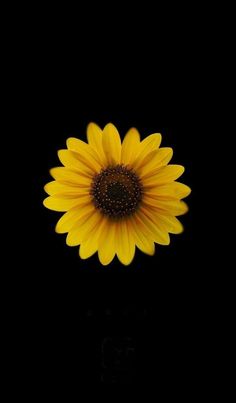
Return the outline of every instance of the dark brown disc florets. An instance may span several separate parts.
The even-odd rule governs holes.
[[[104,169],[98,174],[95,175],[93,179],[90,193],[94,204],[103,214],[115,219],[119,219],[133,214],[137,209],[142,198],[142,185],[140,179],[132,169],[122,165],[115,166],[111,166]]]

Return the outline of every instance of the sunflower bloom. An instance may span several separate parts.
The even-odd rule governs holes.
[[[87,143],[75,138],[67,138],[67,149],[57,151],[59,158],[63,166],[50,169],[50,173],[54,180],[45,185],[45,191],[49,196],[43,202],[44,206],[52,210],[64,213],[57,223],[55,229],[57,233],[67,233],[66,242],[69,246],[79,246],[79,257],[85,260],[97,252],[101,264],[108,265],[116,255],[122,264],[129,265],[134,258],[136,245],[142,252],[153,256],[155,252],[155,243],[162,245],[168,245],[170,241],[169,233],[178,234],[183,231],[183,226],[176,217],[187,212],[188,208],[185,202],[180,199],[187,197],[191,191],[189,187],[176,181],[184,172],[184,166],[169,164],[173,154],[172,148],[166,147],[160,148],[161,134],[157,133],[152,134],[141,141],[139,133],[136,128],[131,128],[126,134],[122,143],[116,127],[112,123],[107,124],[103,130],[94,123],[90,123],[87,128]]]

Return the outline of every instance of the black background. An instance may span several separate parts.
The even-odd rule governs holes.
[[[121,89],[89,85],[82,88],[75,84],[73,98],[69,92],[56,93],[45,91],[45,98],[40,110],[35,113],[32,138],[36,149],[33,155],[31,190],[32,202],[29,207],[33,215],[29,240],[32,259],[32,267],[27,273],[27,281],[30,286],[36,311],[32,312],[40,329],[36,339],[46,355],[45,360],[52,360],[51,365],[55,365],[55,360],[63,367],[62,361],[73,360],[82,363],[79,352],[84,354],[83,375],[86,367],[88,380],[102,380],[102,346],[107,337],[111,337],[114,343],[121,343],[125,352],[127,342],[122,338],[131,338],[135,354],[136,364],[132,364],[130,371],[135,378],[153,375],[153,363],[159,358],[154,370],[164,372],[184,364],[186,370],[190,360],[194,360],[196,352],[196,323],[201,302],[201,290],[198,289],[201,275],[197,267],[193,265],[198,253],[194,218],[195,208],[194,167],[196,124],[196,118],[189,107],[189,96],[179,99],[180,90],[167,86],[158,87],[159,77],[156,81],[147,84],[148,89],[130,88],[128,80],[124,82]],[[65,245],[65,235],[57,235],[54,231],[55,224],[62,214],[46,210],[41,203],[45,195],[42,187],[51,179],[48,173],[49,168],[58,165],[57,150],[65,147],[66,138],[72,136],[85,140],[86,125],[92,120],[103,126],[110,121],[117,125],[122,137],[132,125],[140,130],[142,138],[154,132],[161,132],[163,136],[163,145],[174,147],[173,162],[185,165],[186,171],[181,179],[194,190],[188,200],[190,212],[180,220],[185,224],[185,232],[178,236],[171,236],[171,244],[167,247],[157,245],[154,258],[137,251],[134,260],[129,267],[122,266],[116,258],[107,268],[100,264],[96,255],[84,262],[78,258],[78,248],[70,248]],[[127,381],[131,375],[118,375]],[[120,374],[119,364],[112,364]],[[116,370],[112,370],[112,376],[117,379]]]
[[[118,36],[104,46],[103,38],[92,37],[91,42],[78,34],[78,44],[63,40],[63,36],[42,36],[40,29],[27,44],[25,52],[21,53],[23,63],[18,72],[19,86],[16,101],[20,107],[18,120],[22,129],[21,147],[26,153],[19,169],[26,171],[28,192],[26,212],[23,218],[27,238],[19,240],[24,259],[23,270],[15,276],[20,283],[21,329],[25,336],[26,353],[25,359],[32,372],[30,378],[33,383],[39,381],[43,384],[68,377],[71,382],[92,384],[97,383],[144,383],[183,382],[194,383],[202,378],[196,369],[202,358],[206,317],[205,308],[205,271],[201,264],[199,241],[201,221],[196,170],[199,176],[199,136],[206,112],[204,102],[199,100],[203,93],[201,53],[198,47],[198,39],[193,32],[189,43],[184,41],[185,35],[173,36],[162,45],[157,33],[153,32],[144,40],[131,34],[128,41]],[[83,262],[78,256],[78,248],[69,248],[65,243],[65,236],[56,234],[54,228],[61,214],[44,209],[42,202],[46,195],[42,187],[50,181],[49,168],[59,165],[57,150],[65,147],[66,138],[73,136],[85,140],[86,126],[92,120],[102,127],[110,121],[116,125],[122,138],[130,127],[137,127],[143,138],[152,133],[161,132],[163,137],[162,145],[174,148],[172,163],[185,165],[186,170],[181,180],[192,188],[192,194],[186,199],[191,211],[180,219],[186,228],[184,234],[171,236],[171,244],[166,247],[157,245],[155,256],[148,257],[137,250],[132,264],[127,267],[121,265],[116,258],[108,267],[102,267],[96,255]]]

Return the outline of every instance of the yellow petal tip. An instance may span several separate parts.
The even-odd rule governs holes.
[[[59,168],[58,167],[54,167],[50,169],[49,172],[49,173],[52,177],[53,178],[55,179],[54,175],[55,169]]]
[[[92,128],[99,128],[97,129],[101,130],[100,126],[96,123],[92,121],[93,122],[90,122],[87,126],[87,131],[91,129]]]
[[[50,197],[50,196],[46,198],[43,200],[43,203],[44,207],[49,208],[47,209],[51,209],[51,208],[49,204],[50,202],[49,203]]]
[[[43,189],[44,189],[45,192],[48,193],[47,188],[48,190],[48,184],[46,184]]]
[[[109,122],[109,123],[105,125],[104,130],[107,129],[105,130],[109,129],[113,129],[114,131],[114,128],[116,132],[117,130],[117,129],[115,125],[113,123]]]

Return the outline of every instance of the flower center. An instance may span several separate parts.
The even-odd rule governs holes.
[[[137,209],[142,198],[142,185],[140,179],[133,170],[123,165],[119,165],[115,166],[110,166],[94,176],[91,187],[90,193],[94,204],[103,214],[115,219],[119,219],[133,214]]]

